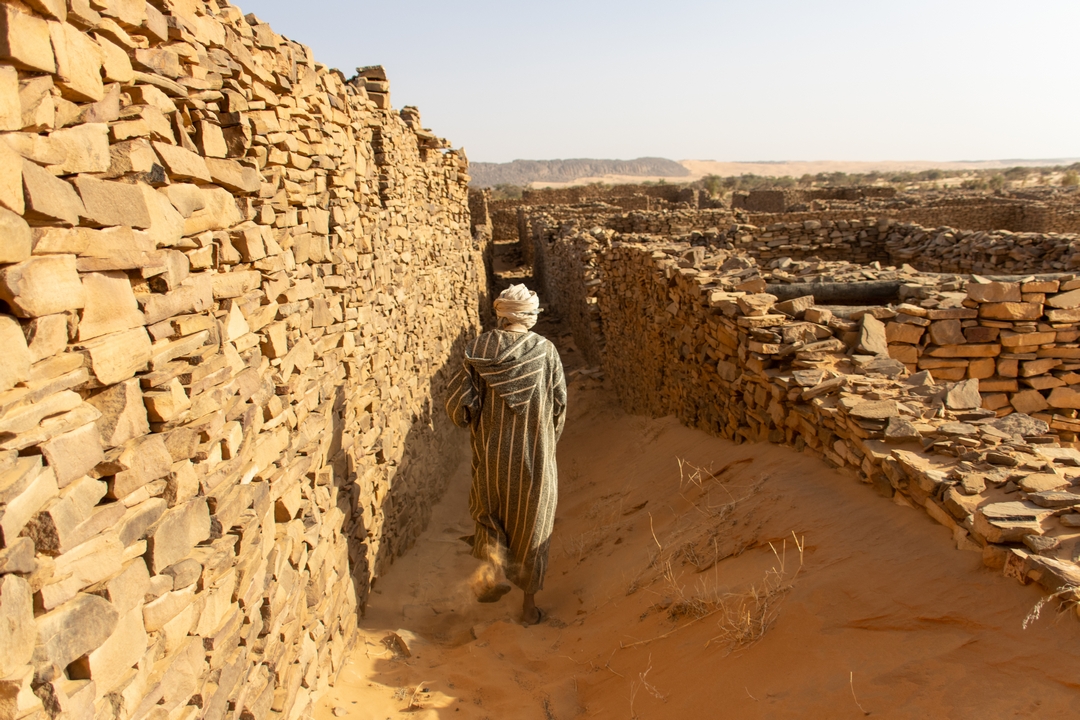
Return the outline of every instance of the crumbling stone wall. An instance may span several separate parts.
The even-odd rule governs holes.
[[[0,6],[0,376],[0,716],[11,718],[299,718],[340,670],[371,580],[414,541],[456,455],[439,404],[465,337],[476,330],[484,280],[482,249],[469,234],[466,159],[422,127],[415,108],[392,111],[382,68],[365,68],[354,81],[314,61],[311,52],[222,0],[34,0]]]
[[[597,228],[589,233],[570,231],[538,254],[571,253],[594,261],[577,269],[581,276],[554,274],[569,263],[549,262],[547,283],[561,291],[590,277],[596,322],[575,328],[575,336],[602,328],[602,366],[628,411],[657,415],[675,414],[687,424],[730,439],[786,443],[851,471],[882,494],[921,508],[950,531],[958,549],[981,552],[985,564],[1025,583],[1032,581],[1072,599],[1080,577],[1071,542],[1080,523],[1080,495],[1071,489],[1080,479],[1080,452],[1075,447],[1080,390],[1080,279],[1076,275],[1002,282],[906,274],[900,303],[847,310],[818,306],[811,295],[780,302],[766,291],[770,273],[741,254],[657,238],[627,237]],[[853,278],[853,268],[836,263],[815,271]]]

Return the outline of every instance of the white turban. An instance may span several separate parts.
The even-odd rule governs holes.
[[[504,290],[494,302],[494,308],[497,316],[501,319],[505,319],[507,325],[518,325],[523,326],[527,329],[535,325],[540,311],[537,293],[530,291],[524,284],[515,284]]]

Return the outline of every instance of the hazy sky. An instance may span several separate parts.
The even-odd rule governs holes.
[[[598,2],[588,0],[496,1],[464,0],[236,0],[283,35],[311,46],[318,60],[351,76],[358,65],[384,64],[389,75],[393,106],[418,105],[425,125],[465,150],[473,162],[584,157],[629,159],[643,156],[730,161],[781,160],[961,160],[1080,157],[1080,0],[817,0],[691,0]]]

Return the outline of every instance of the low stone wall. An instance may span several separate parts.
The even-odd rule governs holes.
[[[315,62],[309,51],[223,1],[167,0],[79,3],[44,1],[0,7],[0,337],[6,351],[0,372],[0,715],[9,718],[300,718],[344,663],[371,581],[420,534],[461,442],[440,411],[442,394],[467,335],[476,331],[484,278],[482,250],[469,235],[465,159],[421,127],[416,109],[392,110],[382,68],[367,68],[353,81]]]
[[[922,508],[951,531],[958,548],[982,552],[985,562],[1024,582],[1035,579],[1051,591],[1080,583],[1080,569],[1072,563],[1071,542],[1080,523],[1080,495],[1069,490],[1080,478],[1080,451],[1074,449],[1080,394],[1080,280],[1074,276],[1021,282],[978,282],[836,263],[835,275],[850,277],[855,267],[874,277],[900,277],[901,304],[847,310],[817,306],[811,296],[780,302],[764,291],[772,277],[744,254],[657,238],[626,236],[598,228],[585,234],[567,223],[553,240],[537,248],[548,292],[585,300],[588,306],[565,310],[579,343],[599,348],[604,371],[628,411],[656,415],[674,414],[690,426],[736,440],[783,442],[850,469],[881,492]]]

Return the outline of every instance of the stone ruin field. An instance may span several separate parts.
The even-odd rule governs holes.
[[[348,77],[225,0],[5,0],[0,8],[0,580],[0,718],[19,720],[293,720],[310,717],[785,717],[992,712],[1060,717],[1075,705],[1076,589],[1080,584],[1080,450],[1080,204],[1071,192],[895,194],[872,188],[758,191],[719,201],[687,186],[531,191],[512,203],[470,189],[467,158],[423,127],[416,108],[393,109],[383,68],[365,67]],[[441,412],[446,388],[467,340],[489,324],[492,292],[521,278],[539,290],[549,312],[541,330],[559,344],[571,379],[571,419],[559,457],[563,496],[541,626],[524,629],[505,604],[480,608],[466,594],[465,438]]]

